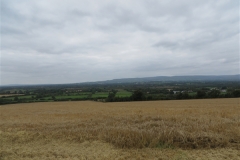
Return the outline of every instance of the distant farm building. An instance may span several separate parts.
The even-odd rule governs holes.
[[[176,94],[180,92],[181,91],[173,91],[174,94]]]

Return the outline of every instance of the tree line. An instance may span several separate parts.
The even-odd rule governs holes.
[[[116,92],[110,92],[108,97],[106,100],[106,102],[112,102],[131,101],[141,101],[160,100],[172,100],[191,99],[198,99],[217,98],[233,98],[240,97],[240,90],[235,90],[229,91],[225,94],[221,94],[220,90],[214,89],[209,92],[207,92],[203,90],[199,90],[196,95],[191,95],[187,92],[180,92],[176,94],[168,93],[170,94],[165,95],[165,97],[161,97],[152,95],[150,93],[150,95],[146,93],[141,90],[135,90],[133,93],[130,97],[116,97]]]

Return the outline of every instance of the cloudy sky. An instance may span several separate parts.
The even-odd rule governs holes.
[[[218,75],[239,74],[239,0],[139,0],[34,0],[1,0],[1,84],[34,84],[69,83],[104,80],[119,78],[129,78],[155,76],[190,75]]]

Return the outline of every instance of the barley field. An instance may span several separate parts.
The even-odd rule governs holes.
[[[0,106],[0,159],[3,160],[25,160],[31,159],[42,160],[49,159],[53,160],[62,159],[82,159],[86,160],[97,159],[156,159],[163,160],[172,159],[176,160],[195,159],[203,160],[208,159],[233,159],[237,160],[240,159],[240,112],[239,97],[234,99],[222,99],[163,101],[129,102],[113,103],[106,103],[86,101],[72,102],[51,102],[20,104],[6,105]]]

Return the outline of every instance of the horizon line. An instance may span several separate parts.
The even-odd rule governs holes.
[[[157,76],[143,77],[127,78],[118,78],[105,80],[93,81],[78,82],[66,83],[48,83],[36,84],[38,83],[32,84],[4,84],[5,85],[0,84],[0,87],[6,87],[4,86],[8,87],[13,86],[11,87],[16,86],[25,86],[42,85],[60,85],[75,84],[92,83],[97,83],[111,81],[116,80],[133,79],[142,79],[147,78],[164,77],[183,77],[187,76],[191,77],[198,76],[214,76],[212,77],[221,76],[240,76],[240,74],[233,74],[229,75],[182,75],[166,76]]]

